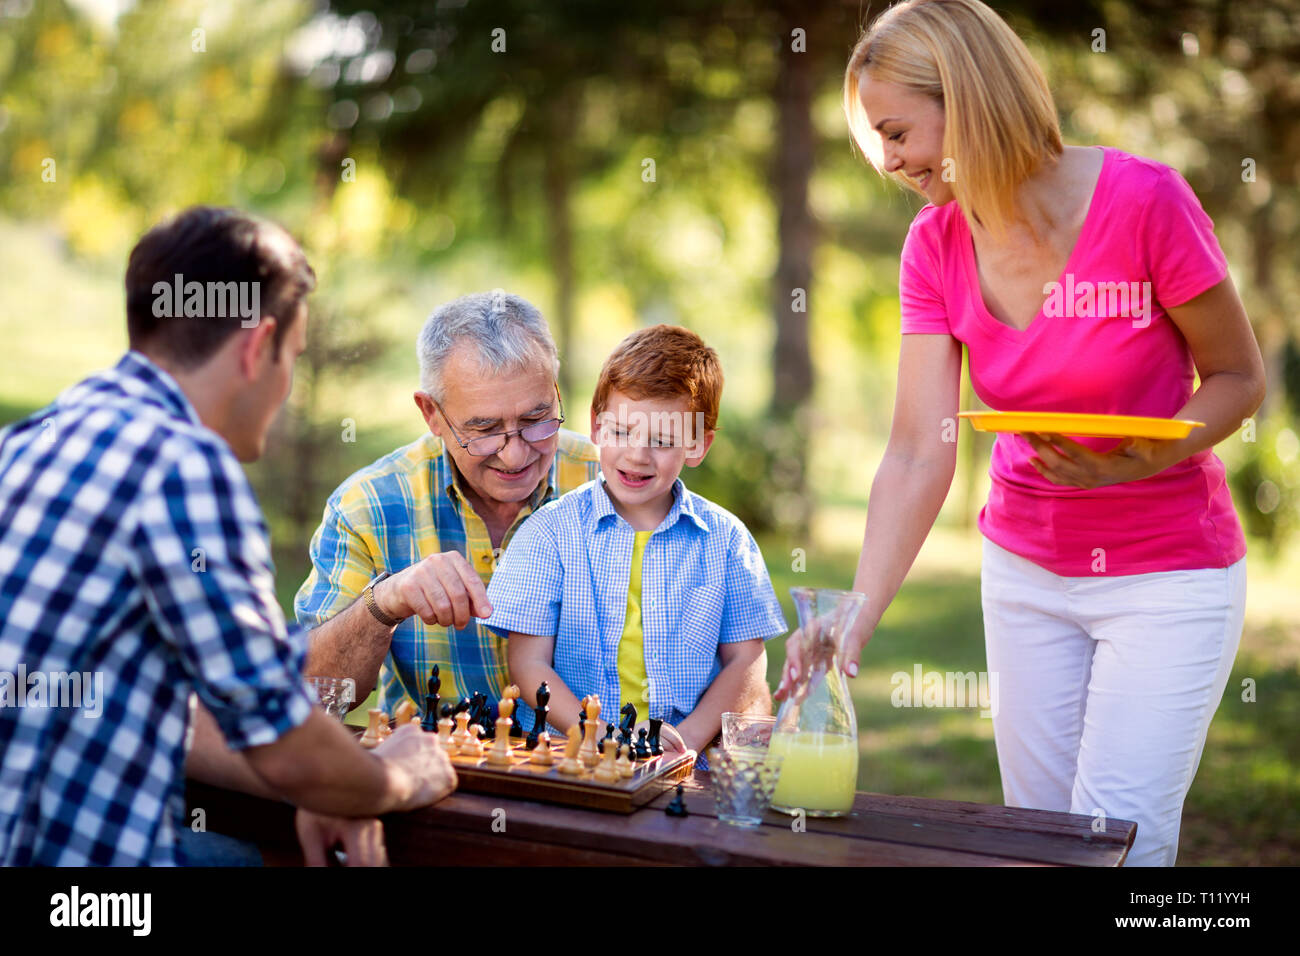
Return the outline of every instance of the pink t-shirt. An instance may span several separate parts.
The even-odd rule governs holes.
[[[1163,309],[1181,305],[1225,279],[1228,267],[1208,217],[1182,175],[1165,165],[1105,147],[1103,165],[1080,236],[1056,287],[1027,329],[1020,332],[994,318],[983,305],[970,230],[957,202],[925,207],[915,216],[901,254],[900,291],[902,333],[948,333],[967,345],[973,389],[992,410],[1051,411],[1174,417],[1193,393],[1194,367],[1188,344]],[[978,519],[981,532],[993,542],[1055,573],[1066,576],[1115,575],[1230,566],[1245,554],[1245,541],[1219,458],[1207,449],[1147,479],[1087,490],[1050,483],[1028,462],[1034,450],[1020,435],[998,434],[992,451],[990,496]],[[1117,439],[1075,438],[1098,451],[1114,447]]]

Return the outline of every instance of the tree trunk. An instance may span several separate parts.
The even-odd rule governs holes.
[[[573,172],[568,159],[568,144],[572,142],[574,115],[577,106],[572,96],[558,97],[551,112],[549,147],[546,151],[544,186],[547,207],[548,251],[555,284],[554,305],[550,320],[561,362],[559,380],[562,395],[569,397],[572,383],[572,339],[575,284],[571,203]]]
[[[772,287],[772,303],[776,332],[773,354],[772,414],[788,433],[780,445],[782,453],[794,459],[783,462],[777,473],[787,476],[778,492],[784,499],[784,522],[805,529],[812,515],[807,486],[807,415],[814,384],[809,335],[812,259],[817,237],[816,225],[808,205],[808,188],[814,164],[815,136],[811,116],[814,87],[813,61],[808,53],[791,51],[789,39],[795,26],[808,26],[808,16],[792,8],[785,10],[781,36],[780,67],[773,96],[777,107],[777,133],[773,163],[773,182],[778,204],[779,256]]]

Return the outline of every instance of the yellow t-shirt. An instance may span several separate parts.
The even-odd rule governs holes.
[[[648,718],[649,703],[648,682],[644,658],[644,645],[641,612],[641,579],[642,561],[646,544],[652,535],[653,531],[636,531],[631,559],[625,621],[618,649],[617,664],[620,688],[620,707],[630,701],[636,706],[638,722]]]

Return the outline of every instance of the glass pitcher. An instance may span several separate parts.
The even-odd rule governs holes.
[[[856,789],[858,764],[858,737],[856,717],[846,677],[841,668],[843,642],[868,600],[861,592],[800,587],[790,589],[798,617],[803,662],[800,675],[780,709],[770,743],[770,751],[785,758],[772,802],[773,809],[793,814],[801,810],[808,816],[823,817],[843,816],[851,810]]]

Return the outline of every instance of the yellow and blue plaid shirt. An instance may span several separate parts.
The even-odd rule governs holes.
[[[296,618],[305,627],[315,627],[346,609],[381,570],[396,573],[430,555],[454,550],[462,554],[487,586],[496,564],[488,528],[459,488],[460,475],[439,437],[427,434],[348,477],[327,500],[322,522],[310,542],[312,570],[295,597]],[[481,690],[495,702],[508,684],[504,639],[473,617],[466,628],[441,627],[412,616],[397,626],[379,676],[380,706],[390,713],[408,696],[422,708],[433,664],[440,666],[441,699],[453,701]],[[503,551],[525,518],[546,502],[595,478],[599,469],[597,448],[577,433],[561,429],[556,455],[546,481],[534,491],[502,539]]]

